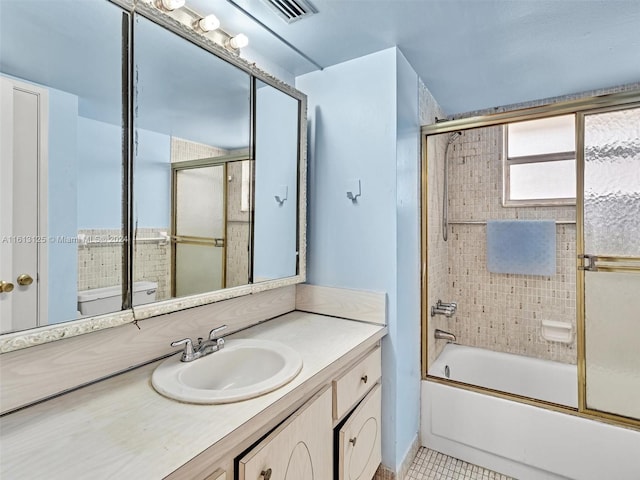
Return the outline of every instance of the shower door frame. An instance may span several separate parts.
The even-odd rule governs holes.
[[[578,400],[579,410],[594,416],[623,420],[627,420],[633,425],[640,426],[640,420],[589,408],[587,404],[586,332],[585,283],[586,271],[590,270],[589,259],[585,257],[584,226],[584,192],[585,160],[584,156],[585,142],[585,117],[589,115],[612,112],[635,108],[640,108],[640,101],[628,104],[608,106],[584,111],[576,113],[576,127],[577,175],[576,210],[576,252],[577,258],[576,305],[578,318],[577,327],[578,373],[579,380],[578,389]],[[599,271],[626,273],[631,272],[640,274],[640,268],[615,264],[627,261],[639,261],[639,257],[601,256],[610,265],[597,267]]]
[[[207,239],[199,237],[192,237],[176,235],[177,220],[176,215],[177,187],[177,172],[184,170],[219,166],[223,167],[223,193],[224,203],[223,210],[224,232],[224,238],[222,268],[222,288],[226,288],[227,250],[228,237],[227,236],[228,183],[227,174],[227,164],[231,162],[250,160],[249,154],[232,154],[228,155],[177,162],[171,163],[171,255],[170,290],[171,298],[176,298],[176,255],[177,243],[192,245],[218,247],[217,239]]]
[[[584,115],[640,107],[640,88],[624,92],[607,94],[560,102],[539,106],[453,120],[442,121],[421,127],[421,219],[421,361],[422,379],[547,409],[635,429],[640,429],[640,420],[587,408],[586,403],[586,385],[584,269],[584,260],[579,256],[584,254],[583,223],[584,199]],[[448,379],[428,375],[428,353],[427,349],[429,325],[429,308],[427,304],[428,268],[427,243],[428,235],[428,174],[427,141],[429,136],[484,127],[503,125],[509,123],[557,116],[575,113],[576,125],[576,175],[577,179],[576,204],[576,332],[577,355],[578,409]]]

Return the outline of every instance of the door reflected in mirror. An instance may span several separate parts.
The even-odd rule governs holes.
[[[195,45],[136,14],[134,18],[135,51],[135,120],[134,192],[135,241],[134,281],[156,288],[156,300],[208,292],[249,283],[250,200],[251,176],[249,157],[250,133],[250,75]]]
[[[106,1],[90,2],[48,1],[4,1],[0,2],[0,71],[2,107],[0,113],[0,280],[3,286],[0,296],[0,333],[23,330],[120,310],[123,302],[122,171],[123,160],[122,87],[122,30],[128,19],[121,9]]]

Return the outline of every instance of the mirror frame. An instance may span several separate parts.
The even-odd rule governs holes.
[[[306,282],[306,231],[307,175],[307,98],[305,94],[216,43],[209,38],[197,32],[191,27],[181,22],[170,12],[166,13],[143,1],[133,0],[104,0],[116,5],[131,16],[135,13],[140,15],[173,33],[249,74],[252,78],[251,83],[254,87],[256,78],[299,101],[298,132],[298,241],[298,275],[279,279],[244,285],[205,293],[166,300],[138,306],[117,312],[9,333],[0,335],[0,353],[5,353],[58,340],[119,326],[182,310],[214,303],[225,300]],[[131,76],[130,74],[127,96],[131,106]],[[251,111],[252,123],[255,129],[255,112]],[[132,188],[132,179],[128,178],[128,188]],[[131,50],[127,48],[126,55],[131,55]],[[134,20],[130,17],[130,30]],[[131,156],[129,156],[129,166],[131,169]],[[132,60],[129,56],[129,66]]]

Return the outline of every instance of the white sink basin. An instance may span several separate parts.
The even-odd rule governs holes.
[[[232,339],[226,341],[223,349],[191,362],[181,362],[179,355],[171,357],[160,364],[152,373],[152,384],[156,391],[167,397],[188,403],[207,404],[229,403],[253,398],[274,390],[290,382],[302,369],[302,358],[297,351],[285,345],[273,341],[246,339]]]

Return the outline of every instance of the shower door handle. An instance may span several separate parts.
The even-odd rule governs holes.
[[[578,267],[579,270],[594,272],[636,272],[640,273],[640,257],[616,256],[604,256],[588,254],[578,255],[581,264]]]

